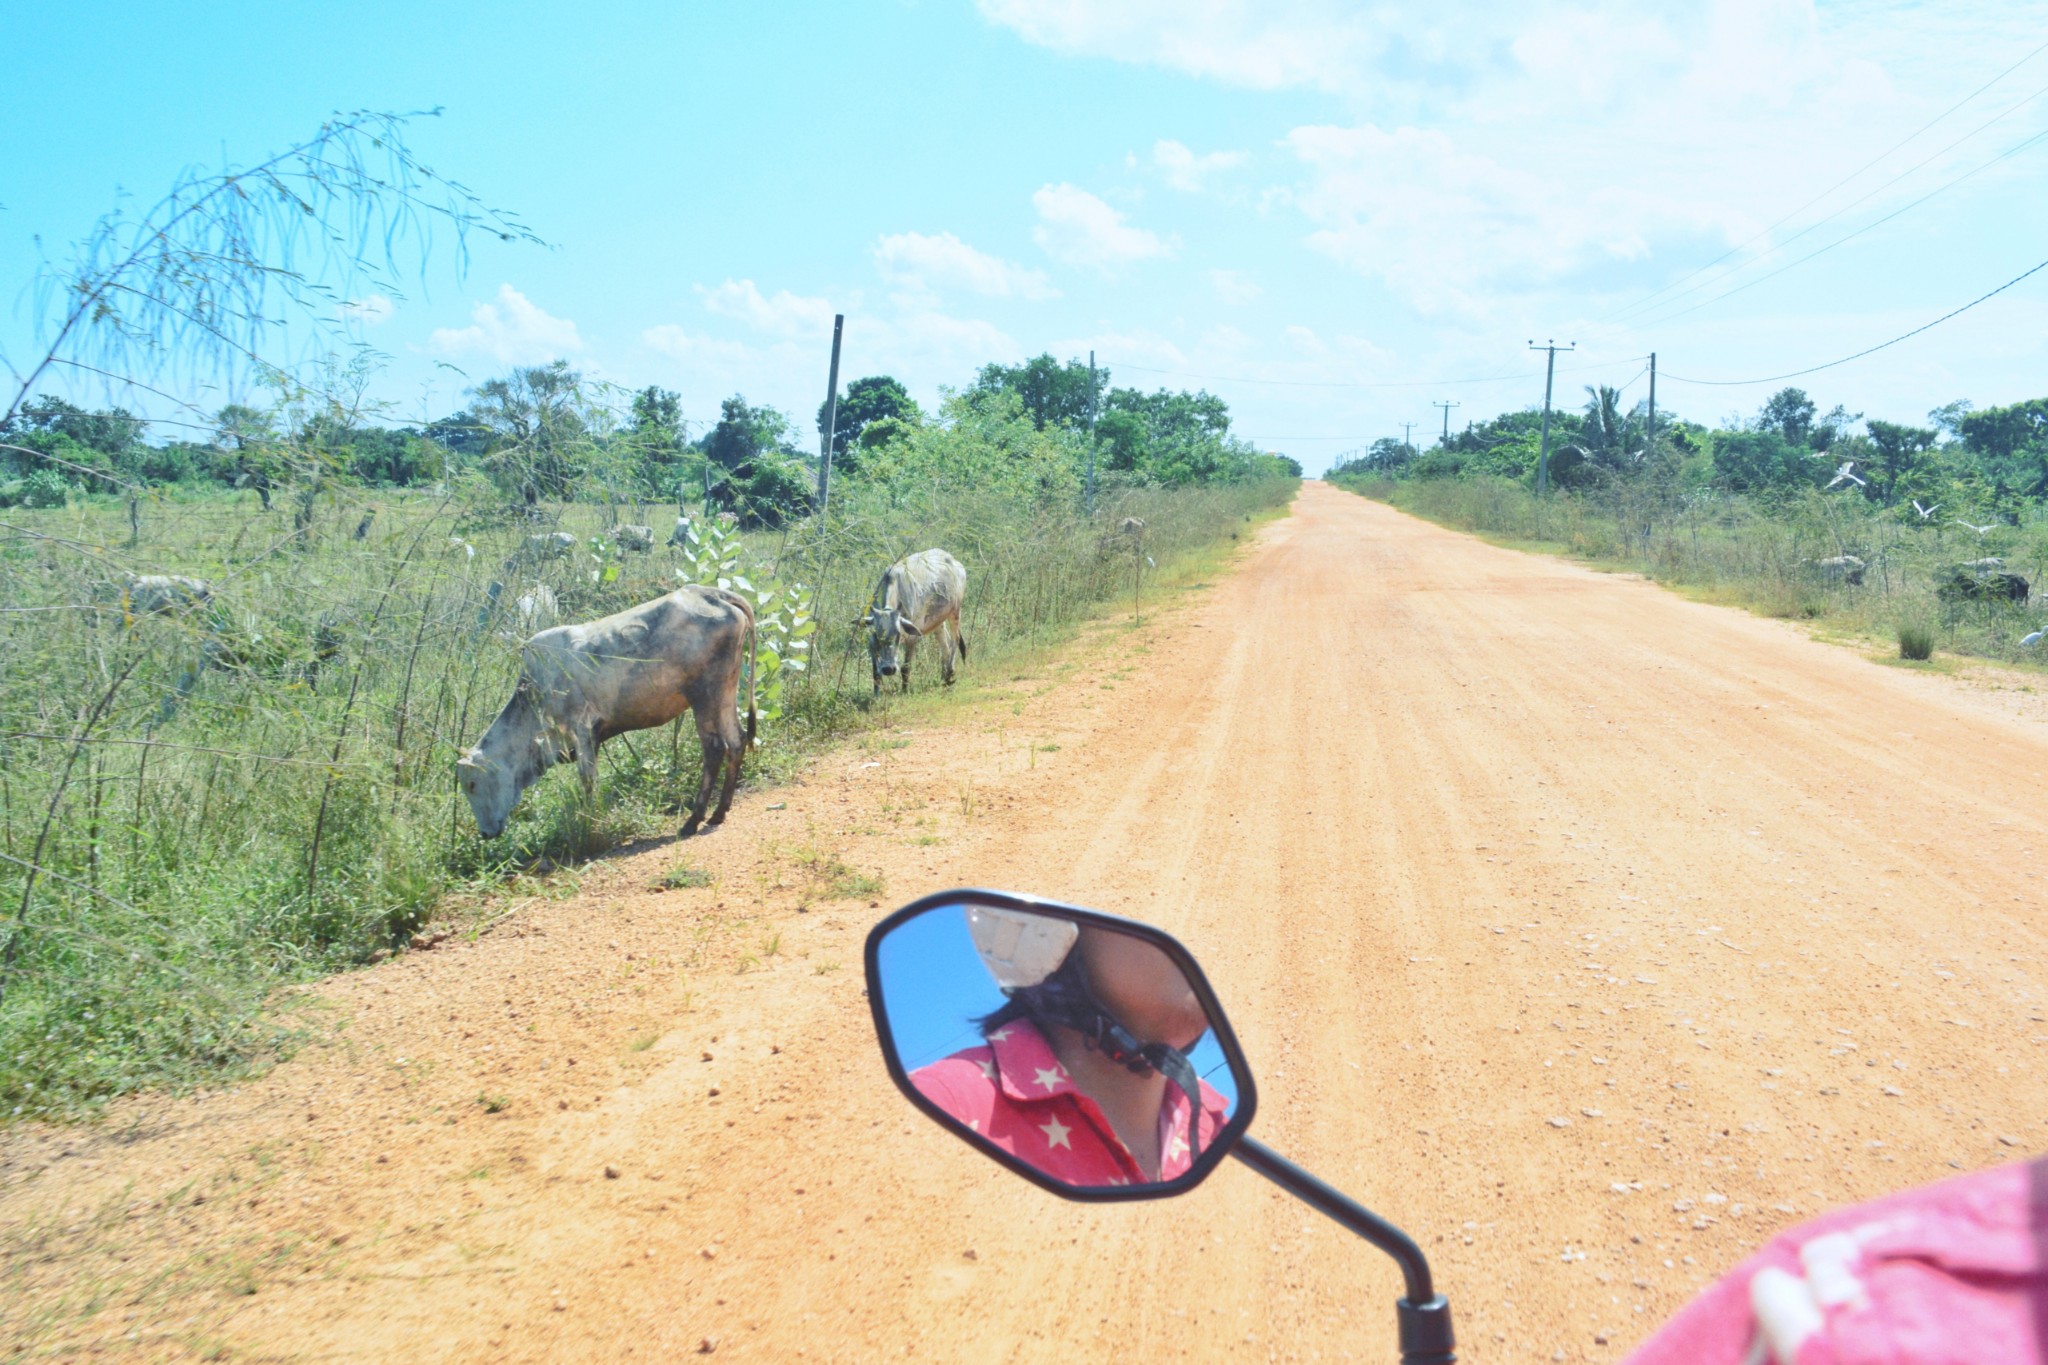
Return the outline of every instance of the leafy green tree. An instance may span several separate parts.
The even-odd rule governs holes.
[[[1715,479],[1730,491],[1750,493],[1818,485],[1826,471],[1803,440],[1796,442],[1782,433],[1785,429],[1761,427],[1753,430],[1724,431],[1715,435],[1712,456]]]
[[[561,359],[544,366],[518,368],[507,376],[486,381],[470,391],[474,401],[469,413],[491,437],[485,464],[503,486],[533,505],[542,497],[565,498],[588,468],[592,448],[592,415],[582,390],[582,376]]]
[[[1788,387],[1771,396],[1761,407],[1755,425],[1758,430],[1774,432],[1785,442],[1805,446],[1812,431],[1818,408],[1803,389]]]
[[[877,423],[887,421],[902,425],[914,425],[922,420],[922,411],[900,382],[889,376],[871,376],[855,380],[848,385],[838,404],[832,442],[834,470],[849,473],[856,472],[866,432]],[[828,402],[820,405],[817,424],[821,432],[826,429]]]
[[[0,426],[0,444],[10,448],[0,452],[15,473],[28,473],[41,468],[55,469],[67,482],[84,481],[106,490],[122,477],[136,477],[131,467],[143,461],[141,437],[146,423],[125,409],[87,410],[60,398],[46,395],[23,402],[14,414]]]
[[[1076,359],[1062,365],[1047,353],[1016,366],[985,365],[967,395],[976,403],[998,394],[1014,396],[1039,430],[1052,426],[1078,427],[1085,425],[1089,409],[1091,382],[1089,366]],[[1099,389],[1108,387],[1108,370],[1097,368],[1094,380]]]
[[[788,417],[770,406],[750,406],[741,394],[722,401],[720,421],[706,435],[700,449],[714,470],[708,500],[737,514],[746,526],[777,526],[810,510],[810,479],[790,448],[792,431]]]
[[[1871,419],[1866,423],[1868,440],[1862,463],[1868,481],[1866,492],[1887,507],[1895,505],[1899,497],[1928,466],[1930,453],[1939,437],[1936,430]]]
[[[1960,418],[1959,427],[1968,455],[2000,503],[2041,497],[2048,493],[2048,399],[2039,399],[1972,412]]]
[[[679,393],[651,385],[632,396],[630,421],[622,437],[634,481],[643,489],[658,496],[681,498],[687,447]]]

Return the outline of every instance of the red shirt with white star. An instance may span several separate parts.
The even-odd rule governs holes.
[[[963,1050],[912,1073],[910,1081],[939,1107],[1000,1147],[1061,1182],[1077,1186],[1111,1186],[1150,1182],[1094,1100],[1075,1085],[1042,1034],[1030,1022],[1014,1021],[987,1034],[988,1045]],[[1160,1114],[1161,1181],[1173,1179],[1189,1170],[1188,1101],[1177,1085],[1167,1085]],[[1227,1100],[1205,1082],[1198,1082],[1201,1093],[1200,1135],[1204,1151],[1225,1124]]]

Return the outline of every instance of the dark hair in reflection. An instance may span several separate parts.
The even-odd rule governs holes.
[[[1060,966],[1043,981],[1035,985],[1010,989],[1005,1004],[973,1021],[984,1035],[1020,1020],[1028,1022],[1049,1037],[1053,1025],[1063,1025],[1088,1031],[1091,1020],[1105,1013],[1088,982],[1080,951],[1070,951]]]

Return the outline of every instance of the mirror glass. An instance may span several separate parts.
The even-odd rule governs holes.
[[[1187,1174],[1236,1112],[1241,1086],[1195,989],[1168,951],[1150,939],[1101,925],[1012,909],[963,902],[936,906],[894,925],[879,942],[877,985],[898,1061],[913,1087],[967,1137],[1006,1152],[1058,1184],[1081,1189],[1170,1183]]]

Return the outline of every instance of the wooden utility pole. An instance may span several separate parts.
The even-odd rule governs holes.
[[[1575,343],[1568,343],[1561,348],[1552,340],[1540,347],[1531,340],[1528,344],[1531,350],[1545,350],[1548,355],[1546,371],[1546,385],[1537,474],[1537,491],[1540,496],[1548,492],[1548,459],[1554,374],[1555,355],[1561,349],[1568,351],[1575,350]]]
[[[1090,382],[1088,415],[1089,439],[1086,471],[1085,512],[1092,514],[1095,506],[1096,481],[1097,372],[1095,354],[1091,349],[1089,364],[1089,376]]]
[[[825,516],[828,503],[833,444],[836,434],[837,380],[839,369],[844,315],[835,314],[832,347],[829,371],[825,421],[821,430],[821,448],[817,494],[818,514],[821,524]]]
[[[1656,353],[1652,352],[1649,356],[1648,422],[1645,454],[1646,460],[1654,456],[1656,405]]]
[[[1462,404],[1456,401],[1436,401],[1431,404],[1440,408],[1443,412],[1443,422],[1442,441],[1447,444],[1448,438],[1448,419],[1450,410]]]

